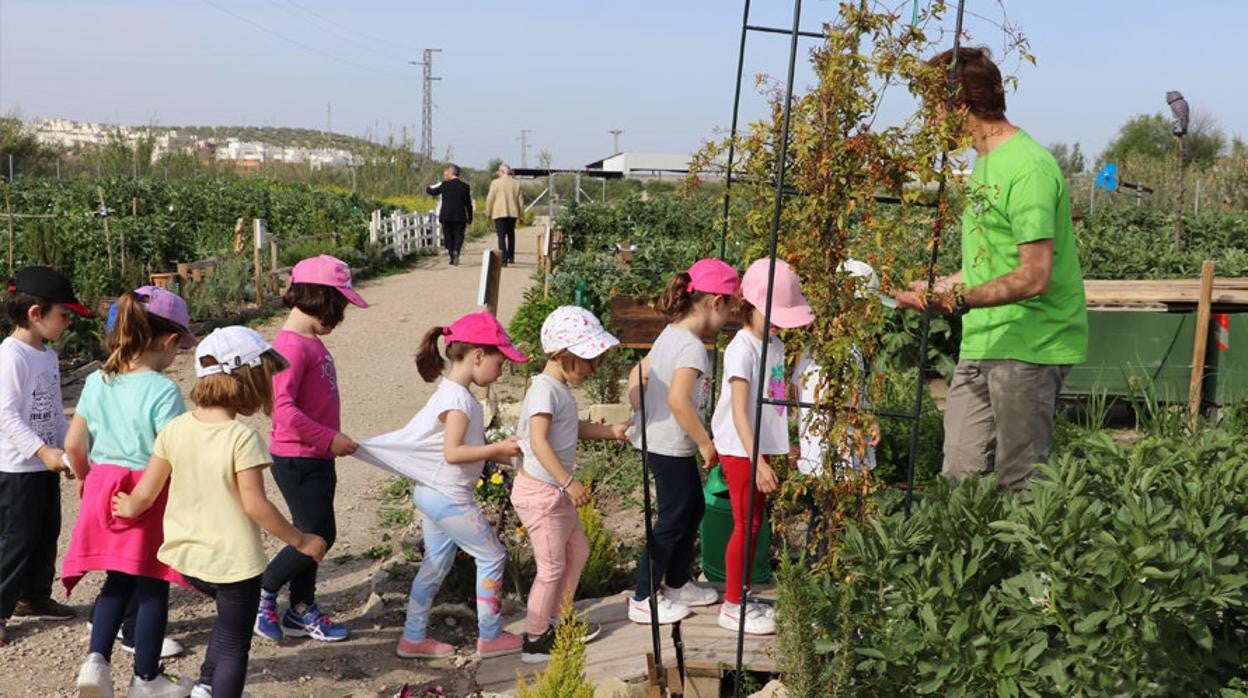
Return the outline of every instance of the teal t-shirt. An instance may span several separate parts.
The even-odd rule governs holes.
[[[1009,305],[972,309],[963,319],[961,358],[973,360],[1010,359],[1045,365],[1079,364],[1086,360],[1088,335],[1085,294],[1071,216],[1071,202],[1065,180],[1052,154],[1021,130],[1005,142],[977,160],[967,186],[967,203],[962,226],[963,282],[969,289],[1002,276],[1019,267],[1018,245],[1052,238],[1054,253],[1051,281],[1047,293]]]
[[[87,378],[75,412],[86,420],[91,438],[90,462],[122,466],[134,470],[145,470],[151,455],[156,435],[174,418],[186,412],[181,392],[175,383],[156,371],[116,374],[106,379],[102,371],[96,371]]]

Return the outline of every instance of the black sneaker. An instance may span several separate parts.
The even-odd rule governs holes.
[[[13,617],[35,620],[68,620],[75,617],[76,612],[73,608],[57,602],[49,597],[40,599],[19,601],[13,613]]]
[[[524,633],[521,657],[522,663],[541,663],[549,660],[555,641],[555,629],[552,625],[545,633],[533,639],[528,633]]]

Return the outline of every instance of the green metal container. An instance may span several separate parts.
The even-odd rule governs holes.
[[[1161,401],[1182,402],[1187,400],[1190,380],[1195,318],[1193,313],[1110,311],[1090,310],[1088,314],[1089,330],[1088,361],[1073,367],[1063,387],[1062,397],[1083,397],[1102,390],[1110,396],[1129,397],[1139,394],[1144,384],[1151,384],[1155,396]]]
[[[700,527],[702,569],[708,581],[721,582],[725,580],[725,550],[734,525],[731,505],[728,494],[728,487],[723,477],[721,467],[716,466],[709,474],[704,489],[705,511]],[[769,512],[764,516],[757,541],[752,574],[752,584],[769,584],[773,576],[770,561],[770,542],[771,534]]]
[[[1207,364],[1211,366],[1211,372],[1206,378],[1206,398],[1217,405],[1228,405],[1248,401],[1248,313],[1225,314],[1225,327],[1220,321],[1219,316],[1215,314],[1211,322],[1211,335],[1209,343]]]

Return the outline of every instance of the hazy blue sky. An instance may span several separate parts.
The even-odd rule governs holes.
[[[457,161],[478,166],[495,156],[519,162],[518,130],[531,129],[532,157],[545,148],[558,166],[580,166],[610,153],[612,128],[623,128],[622,149],[688,153],[729,124],[742,4],[731,0],[635,0],[631,3],[576,0],[426,2],[422,0],[27,0],[0,0],[0,112],[18,110],[26,118],[54,116],[119,123],[280,125],[325,128],[327,104],[332,104],[332,129],[354,134],[397,137],[420,122],[420,68],[407,65],[425,46],[444,49],[436,58],[434,148],[440,157],[450,146]],[[1029,37],[1038,65],[1021,68],[1019,92],[1009,95],[1009,116],[1043,142],[1080,142],[1089,155],[1100,151],[1128,116],[1165,109],[1164,93],[1179,88],[1194,107],[1214,114],[1228,135],[1248,135],[1248,98],[1242,71],[1248,63],[1248,3],[1241,0],[1126,1],[1006,0],[1006,13]],[[754,34],[747,48],[746,114],[756,114],[761,103],[748,76],[762,72],[782,77],[787,39]],[[792,3],[754,1],[753,22],[788,25]],[[1003,32],[982,18],[967,18],[973,41],[1001,49]],[[837,9],[830,0],[805,0],[803,26],[814,30]],[[968,9],[996,22],[1003,16],[998,0],[968,0]],[[885,106],[894,116],[908,109],[901,90]]]

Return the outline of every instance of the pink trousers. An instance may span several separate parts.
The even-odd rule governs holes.
[[[563,600],[572,598],[589,555],[589,545],[575,508],[567,496],[554,486],[520,474],[515,480],[511,496],[512,503],[530,538],[536,563],[536,575],[528,597],[525,630],[531,637],[537,637],[548,629],[551,619],[561,616]]]

